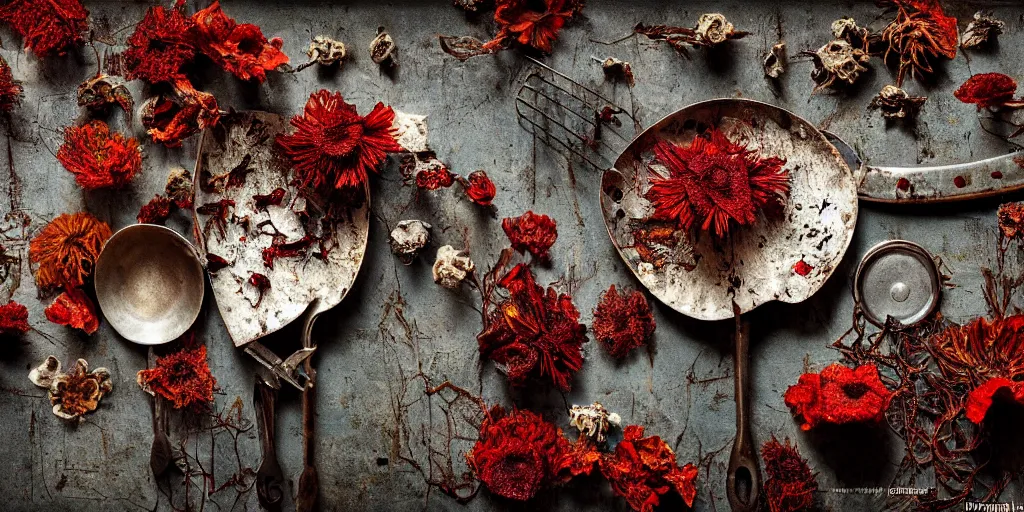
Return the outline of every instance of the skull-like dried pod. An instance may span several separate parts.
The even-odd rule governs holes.
[[[1005,27],[1005,23],[992,17],[990,13],[986,13],[981,10],[974,14],[973,19],[966,28],[961,37],[961,46],[966,49],[971,49],[984,48],[989,46],[993,43],[998,35],[1003,33]]]
[[[85,107],[90,110],[101,110],[115,104],[120,106],[125,112],[128,124],[130,124],[134,106],[134,102],[130,92],[122,79],[101,73],[80,84],[77,89],[77,102],[79,106]]]
[[[375,64],[392,67],[397,65],[397,48],[391,36],[386,32],[385,28],[382,26],[377,29],[378,36],[371,42],[369,47],[371,58]]]
[[[779,42],[772,46],[765,58],[763,62],[764,73],[766,77],[773,79],[779,79],[785,70],[785,42]]]
[[[461,284],[475,268],[474,264],[466,251],[460,251],[455,249],[449,244],[438,249],[436,260],[432,268],[434,282],[448,289],[457,289]]]
[[[707,13],[701,15],[694,30],[697,38],[697,44],[707,47],[715,46],[731,39],[736,39],[747,35],[747,32],[740,31],[736,31],[734,25],[727,20],[725,16],[719,13]]]
[[[602,65],[603,72],[607,78],[624,81],[632,88],[635,84],[635,80],[632,71],[630,63],[613,57],[609,57],[603,60],[597,59]]]
[[[577,405],[573,405],[569,411],[570,423],[579,430],[581,436],[586,436],[599,443],[604,441],[608,432],[613,425],[618,426],[622,420],[618,414],[609,412],[603,405],[598,402],[594,402],[593,404],[584,406]]]
[[[812,56],[815,67],[810,76],[815,83],[814,93],[837,84],[853,85],[867,68],[863,64],[867,63],[870,58],[868,54],[861,49],[855,48],[846,40],[836,39],[824,45],[815,52],[803,52]]]
[[[308,47],[306,53],[310,60],[324,66],[330,66],[341,63],[346,57],[347,53],[345,43],[335,40],[323,35],[318,35],[313,38]]]
[[[399,222],[395,228],[391,231],[389,241],[392,251],[405,265],[409,265],[413,262],[420,252],[429,242],[431,225],[419,220],[404,220]]]
[[[883,117],[887,119],[898,119],[913,118],[927,99],[927,97],[921,96],[911,96],[904,90],[893,85],[886,85],[872,101],[869,106],[870,109],[876,109],[880,110]]]
[[[168,176],[165,188],[165,195],[174,202],[177,207],[184,209],[192,208],[193,204],[193,178],[190,172],[186,169],[180,167],[172,169]]]
[[[103,396],[113,390],[109,371],[105,368],[98,368],[89,373],[88,364],[84,359],[78,359],[69,373],[62,373],[60,361],[51,355],[40,365],[29,373],[29,378],[32,383],[47,390],[55,415],[66,420],[80,420],[84,414],[95,410]]]

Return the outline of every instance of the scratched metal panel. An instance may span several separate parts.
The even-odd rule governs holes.
[[[444,432],[441,399],[424,400],[422,382],[412,378],[420,369],[437,383],[446,378],[483,395],[487,401],[539,409],[566,428],[564,405],[596,400],[673,444],[681,461],[701,461],[697,510],[724,510],[724,476],[734,425],[729,337],[732,324],[696,322],[659,305],[653,366],[644,353],[618,364],[591,342],[571,394],[513,392],[491,364],[478,364],[475,336],[480,327],[475,291],[444,291],[432,283],[428,261],[403,267],[389,252],[386,233],[401,219],[419,218],[433,224],[435,239],[426,259],[442,244],[468,245],[479,268],[492,263],[505,242],[498,223],[454,192],[420,193],[405,186],[393,162],[375,183],[367,258],[350,296],[320,319],[318,452],[323,502],[337,510],[506,510],[510,505],[481,494],[466,507],[428,486],[409,460],[429,469],[422,432]],[[336,36],[349,43],[354,58],[336,73],[313,68],[297,74],[272,74],[262,87],[241,84],[212,69],[202,74],[200,86],[237,110],[256,108],[291,116],[319,86],[341,91],[364,112],[377,101],[429,116],[432,148],[459,173],[485,168],[498,185],[498,216],[517,215],[530,208],[554,216],[560,227],[551,267],[538,270],[541,283],[576,275],[575,300],[588,324],[599,293],[611,285],[638,285],[608,240],[599,209],[600,176],[539,147],[515,122],[512,95],[526,63],[513,52],[458,63],[438,50],[436,34],[492,35],[487,17],[469,18],[446,1],[339,4],[224,1],[224,10],[236,19],[260,24],[266,34],[284,36],[284,50],[298,63],[311,33]],[[703,1],[686,2],[591,0],[582,19],[565,28],[549,63],[634,108],[642,123],[651,123],[686,104],[719,96],[740,96],[776,104],[842,136],[873,165],[945,164],[1000,155],[1010,146],[980,131],[973,106],[960,104],[950,92],[973,72],[999,71],[1024,76],[1019,48],[1024,42],[1019,6],[995,6],[995,15],[1009,23],[998,50],[944,63],[933,84],[909,83],[910,93],[931,95],[916,125],[888,124],[864,107],[893,74],[874,61],[862,85],[846,93],[810,95],[810,62],[792,60],[777,92],[761,78],[760,58],[781,30],[791,56],[827,41],[831,19],[844,13],[870,23],[878,12],[872,3]],[[134,383],[135,371],[145,366],[145,350],[126,344],[105,324],[89,339],[46,322],[26,264],[14,298],[28,305],[36,332],[3,347],[0,362],[0,456],[9,468],[0,486],[8,510],[169,510],[168,500],[148,472],[150,429],[148,398]],[[851,274],[858,257],[880,240],[899,237],[916,241],[943,258],[957,287],[945,291],[942,311],[957,322],[984,313],[979,265],[995,266],[995,201],[913,208],[862,204],[854,239],[841,266],[812,299],[797,305],[768,304],[752,312],[753,432],[760,442],[772,435],[793,437],[818,473],[821,488],[886,486],[903,452],[899,441],[884,435],[870,448],[798,430],[780,396],[807,365],[818,370],[837,358],[829,345],[849,327],[852,313]],[[87,209],[118,228],[133,222],[138,208],[161,190],[168,168],[194,166],[196,138],[173,151],[145,142],[145,172],[126,192],[82,193],[52,155],[60,140],[58,130],[80,116],[72,91],[97,68],[91,49],[42,63],[18,50],[19,39],[2,28],[3,54],[25,86],[27,96],[12,117],[11,136],[0,142],[13,156],[10,198],[0,199],[0,213],[22,212],[30,217],[32,234],[58,213]],[[41,393],[28,382],[27,372],[51,352],[65,362],[81,357],[110,369],[115,389],[85,422],[73,428],[55,418]],[[655,43],[633,38],[611,46],[591,42],[619,39],[638,21],[687,25],[712,9],[753,34],[710,56],[698,51],[688,60]],[[219,385],[218,410],[240,397],[249,420],[255,362],[233,346],[210,300],[199,323]],[[539,498],[537,510],[627,510],[608,488],[580,483]],[[279,456],[293,489],[301,470],[299,397],[285,392],[278,422]],[[124,39],[149,4],[87,1],[96,25]],[[401,66],[392,74],[381,73],[365,51],[378,26],[387,26],[400,48]],[[600,68],[591,58],[611,55],[632,62],[636,88],[604,83]],[[825,509],[872,510],[878,498],[823,492],[818,498]],[[217,486],[236,468],[232,438],[220,434],[215,445]],[[255,509],[255,495],[225,491],[211,496],[223,509]],[[244,466],[257,467],[260,449],[250,431],[238,437],[238,457]],[[27,259],[27,243],[5,239],[3,246]],[[948,4],[954,16],[969,18],[975,7]],[[454,468],[461,472],[460,453],[469,443],[454,443]],[[188,217],[179,214],[170,224],[186,234]],[[177,417],[171,422],[175,435],[188,427]],[[272,339],[296,339],[287,328]],[[1022,496],[1019,482],[1006,496]],[[142,139],[141,125],[128,128]]]

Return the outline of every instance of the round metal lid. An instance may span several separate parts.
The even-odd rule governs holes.
[[[855,300],[860,306],[867,320],[882,327],[889,315],[905,326],[912,326],[923,320],[939,306],[941,291],[940,274],[932,256],[926,249],[912,242],[901,240],[892,240],[878,244],[868,251],[862,259],[855,275],[854,290]]]

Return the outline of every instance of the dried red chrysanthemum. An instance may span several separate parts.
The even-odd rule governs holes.
[[[378,103],[366,117],[359,116],[354,105],[345,102],[340,92],[331,93],[325,89],[311,94],[302,114],[292,118],[291,125],[297,129],[292,135],[278,135],[277,145],[292,163],[296,182],[305,187],[323,190],[361,187],[367,181],[369,172],[375,172],[389,152],[399,152],[403,150],[397,141],[397,129],[393,126],[395,114],[391,108]]]
[[[767,477],[763,485],[767,505],[770,512],[796,512],[810,509],[813,504],[813,494],[818,486],[814,475],[811,471],[806,460],[800,454],[795,445],[791,445],[789,439],[785,438],[785,444],[781,443],[773,436],[771,440],[762,445],[761,452]]]
[[[973,75],[954,91],[954,96],[963,103],[975,104],[979,111],[984,108],[996,108],[1007,107],[1018,108],[1024,106],[1024,101],[1014,99],[1018,86],[1016,80],[1004,74],[998,73],[985,73]]]
[[[497,284],[508,290],[509,297],[489,314],[485,329],[477,336],[481,358],[493,360],[502,368],[513,386],[523,386],[529,377],[545,378],[561,390],[568,391],[574,374],[583,366],[582,344],[587,341],[586,326],[578,323],[579,313],[573,304],[570,296],[558,293],[552,288],[544,289],[536,284],[532,271],[523,263],[511,269]]]
[[[480,428],[478,440],[466,456],[470,467],[491,493],[507,498],[524,501],[534,497],[539,490],[558,482],[560,462],[571,447],[559,428],[529,410],[514,410],[508,413],[500,406],[494,406],[486,415]]]
[[[96,332],[99,326],[99,322],[96,312],[96,307],[92,300],[79,287],[62,292],[44,311],[46,318],[53,323],[79,329],[90,335]]]
[[[187,79],[182,78],[174,80],[174,91],[172,95],[162,94],[147,100],[142,106],[142,121],[153,141],[162,143],[169,147],[179,147],[182,140],[218,122],[220,115],[219,105],[213,95],[195,89]]]
[[[595,310],[592,328],[595,337],[613,357],[620,359],[626,356],[631,350],[646,345],[655,331],[655,321],[649,304],[643,293],[635,290],[619,293],[613,284],[602,296]]]
[[[86,190],[105,188],[120,188],[129,184],[142,167],[142,156],[137,140],[112,131],[104,121],[94,120],[82,126],[70,126],[64,130],[64,141],[57,153],[57,158],[68,171],[75,175],[76,182]]]
[[[242,80],[254,79],[261,83],[266,79],[266,71],[273,70],[289,61],[288,57],[281,51],[283,42],[279,37],[268,41],[258,26],[251,24],[239,24],[223,12],[218,1],[214,1],[210,6],[194,14],[192,32],[197,45],[201,51],[224,69]]]
[[[192,20],[183,15],[179,8],[168,9],[162,6],[156,6],[150,8],[127,41],[128,49],[122,54],[125,76],[129,79],[140,79],[152,84],[173,81],[184,77],[182,67],[191,62],[196,54],[196,49],[188,33],[193,24]]]
[[[510,242],[512,248],[521,253],[529,252],[536,258],[545,259],[549,257],[548,251],[557,239],[556,222],[548,216],[527,211],[519,217],[511,218],[503,218],[502,227]]]
[[[171,199],[157,194],[153,199],[141,208],[137,216],[137,222],[143,224],[154,224],[163,225],[176,207],[175,203]]]
[[[14,79],[11,68],[4,58],[0,56],[0,111],[8,112],[12,111],[14,107],[20,103],[23,92],[23,87],[20,81]]]
[[[28,309],[23,305],[13,301],[0,306],[0,335],[10,335],[23,334],[29,331],[31,328],[28,323]]]
[[[966,417],[974,423],[979,424],[983,421],[997,393],[1003,390],[1008,391],[1008,396],[1024,406],[1024,381],[1013,381],[999,376],[986,381],[968,394],[965,405]]]
[[[442,50],[461,60],[480,55],[495,53],[510,46],[514,42],[526,47],[545,53],[551,53],[559,32],[564,25],[583,8],[583,0],[497,0],[494,18],[499,30],[494,39],[485,43],[470,37],[458,37],[444,36],[440,38]]]
[[[88,30],[88,11],[79,0],[13,0],[0,7],[0,21],[9,24],[13,30],[23,38],[25,48],[32,51],[37,57],[42,58],[53,55],[65,55],[69,47],[79,43],[83,40],[83,33]]]
[[[882,419],[893,395],[880,380],[877,367],[873,364],[868,364],[852,369],[838,363],[833,363],[818,374],[810,373],[801,375],[797,384],[788,388],[784,396],[785,402],[800,421],[802,430],[808,430],[821,423],[841,424],[878,421]]]
[[[899,62],[896,85],[901,87],[908,72],[912,76],[930,75],[933,71],[930,60],[942,57],[952,60],[956,55],[959,39],[956,18],[947,16],[937,0],[891,0],[897,9],[897,17],[882,31],[882,39],[888,43],[884,58],[887,62],[892,54],[897,55]]]
[[[164,398],[173,403],[174,407],[178,409],[194,405],[201,406],[208,404],[214,400],[213,392],[217,382],[212,374],[207,361],[207,350],[205,345],[191,346],[193,343],[186,343],[182,349],[166,356],[157,358],[155,367],[137,372],[137,383],[146,391]]]
[[[617,444],[613,453],[605,455],[600,462],[601,472],[609,481],[615,494],[624,497],[629,505],[638,512],[652,512],[660,503],[661,497],[674,489],[687,505],[691,507],[696,494],[695,480],[699,470],[691,464],[680,467],[677,463],[675,454],[666,442],[657,436],[643,437],[644,430],[643,426],[629,425],[623,431],[623,440]]]
[[[997,215],[999,228],[1003,236],[1007,239],[1017,239],[1024,236],[1024,202],[1000,204]]]
[[[466,194],[475,204],[482,206],[491,206],[493,200],[496,194],[496,186],[483,169],[471,172],[467,179],[462,183]]]
[[[63,287],[69,289],[81,286],[91,274],[102,246],[112,233],[108,225],[88,213],[83,212],[74,214],[63,214],[52,220],[30,243],[29,256],[31,262],[38,265],[35,276],[38,287],[45,290]]]
[[[446,167],[438,162],[437,164],[428,166],[427,168],[420,170],[415,174],[415,181],[418,188],[426,190],[437,190],[443,188],[448,188],[454,184],[457,176]]]
[[[656,219],[675,221],[679,227],[688,230],[695,225],[720,237],[727,237],[731,224],[746,226],[755,223],[759,211],[773,211],[783,205],[789,192],[789,173],[784,167],[785,160],[775,157],[761,158],[756,151],[747,149],[744,145],[733,143],[719,130],[713,129],[704,135],[695,137],[688,147],[661,140],[653,146],[656,161],[666,167],[668,173],[664,174],[652,168],[650,189],[644,195],[654,206]]]

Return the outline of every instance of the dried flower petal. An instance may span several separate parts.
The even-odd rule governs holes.
[[[587,341],[585,325],[578,323],[579,314],[570,296],[558,293],[552,288],[544,289],[536,284],[532,271],[523,263],[511,269],[497,284],[508,291],[509,297],[488,314],[484,330],[477,336],[481,358],[493,360],[506,375],[513,386],[523,386],[529,378],[545,379],[562,391],[570,391],[572,377],[583,365],[582,345]]]
[[[437,190],[443,188],[448,188],[454,184],[457,176],[453,173],[441,162],[435,158],[429,158],[428,160],[418,163],[414,172],[416,186],[421,189],[428,190]]]
[[[389,241],[393,253],[397,255],[404,265],[408,265],[412,263],[420,252],[429,242],[431,225],[427,223],[417,220],[403,220],[398,223],[395,228],[391,231]]]
[[[471,57],[495,53],[516,43],[526,48],[545,53],[551,53],[559,32],[570,19],[581,12],[583,5],[582,0],[541,0],[534,2],[523,0],[497,0],[494,19],[499,29],[494,39],[485,43],[470,37],[440,36],[442,50],[460,60],[465,60]]]
[[[112,384],[109,371],[105,368],[98,368],[91,372],[88,371],[88,363],[83,359],[78,359],[69,373],[62,373],[59,361],[51,354],[41,365],[30,372],[29,379],[37,386],[47,388],[54,415],[66,420],[81,420],[83,414],[96,410],[100,401],[104,395],[112,392]]]
[[[1024,239],[1024,202],[1017,202],[1013,203],[1005,203],[1000,205],[997,214],[998,224],[1002,234],[1007,240],[1016,239]]]
[[[467,180],[462,183],[466,194],[475,204],[482,206],[491,206],[496,193],[496,186],[484,170],[478,170],[470,173]]]
[[[324,190],[362,187],[367,180],[369,172],[375,172],[386,157],[386,153],[403,151],[396,141],[398,132],[393,128],[395,112],[379,102],[366,117],[359,116],[354,106],[345,102],[340,92],[331,93],[325,89],[311,94],[302,114],[292,118],[291,125],[297,129],[292,135],[278,135],[277,145],[292,163],[296,181],[301,185],[316,190]]]
[[[142,157],[137,140],[112,131],[104,121],[94,120],[85,125],[67,127],[64,132],[64,141],[57,153],[57,158],[68,171],[75,175],[76,182],[87,191],[104,188],[122,188],[132,181],[136,174],[141,170]]]
[[[187,79],[176,79],[173,94],[162,94],[149,99],[142,105],[142,121],[153,141],[162,143],[168,147],[178,147],[184,139],[210,126],[216,125],[221,114],[216,99],[210,94],[195,89]]]
[[[0,336],[9,336],[27,333],[31,328],[28,323],[28,309],[23,305],[13,301],[0,306]]]
[[[47,290],[63,287],[70,289],[81,286],[93,271],[96,259],[103,245],[112,234],[109,226],[88,213],[83,212],[74,214],[62,214],[50,222],[30,243],[29,256],[31,262],[38,265],[35,275],[36,281],[40,289]]]
[[[789,439],[785,438],[785,444],[781,443],[773,436],[771,440],[762,445],[761,452],[767,477],[763,485],[767,505],[770,512],[793,512],[810,510],[813,504],[813,493],[818,488],[816,480],[806,461],[799,453],[795,445],[791,445]]]
[[[675,454],[666,442],[657,436],[643,437],[644,427],[631,425],[623,430],[623,440],[617,444],[612,454],[603,456],[600,462],[601,472],[609,481],[615,494],[624,497],[633,510],[640,512],[652,512],[660,503],[661,497],[671,491],[676,491],[688,506],[692,506],[696,493],[695,481],[699,470],[691,463],[681,467],[677,464]]]
[[[182,68],[193,60],[196,54],[196,49],[188,33],[194,25],[192,20],[184,16],[179,8],[168,9],[159,5],[150,8],[127,41],[128,48],[123,54],[123,63],[126,79],[140,79],[151,84],[170,82],[184,78]]]
[[[870,109],[877,109],[881,111],[882,115],[885,119],[898,119],[911,118],[915,116],[927,99],[926,97],[920,96],[912,96],[902,89],[892,85],[886,85],[872,101],[869,106]]]
[[[592,328],[595,337],[612,356],[618,359],[624,358],[631,350],[647,345],[655,330],[655,321],[649,304],[643,293],[635,290],[619,293],[613,284],[602,296],[595,310]]]
[[[434,282],[448,289],[457,289],[461,284],[474,270],[475,266],[468,254],[464,251],[455,250],[451,245],[445,245],[438,249],[436,258],[432,271]]]
[[[975,104],[979,111],[984,108],[997,108],[1010,105],[1015,106],[1020,102],[1013,99],[1017,89],[1017,82],[1012,77],[999,73],[984,73],[974,75],[967,80],[954,92],[954,96],[963,103]]]
[[[870,61],[870,56],[862,49],[856,48],[847,41],[842,39],[836,39],[824,45],[814,52],[801,52],[811,56],[815,66],[810,76],[815,83],[814,93],[838,85],[853,85],[867,68],[862,65]]]
[[[198,48],[222,68],[243,80],[256,80],[261,83],[266,79],[266,72],[288,63],[289,59],[281,50],[283,42],[280,38],[267,39],[258,26],[251,24],[239,24],[223,12],[218,1],[215,0],[209,7],[193,14],[192,36]]]
[[[956,55],[959,38],[956,18],[946,16],[938,0],[891,0],[897,9],[897,17],[882,31],[882,39],[889,43],[884,55],[886,62],[895,55],[899,64],[896,85],[901,87],[906,76],[927,76],[933,72],[931,60],[939,58],[953,59]]]
[[[965,49],[969,49],[984,48],[990,46],[995,40],[998,35],[1002,34],[1005,27],[1005,23],[992,17],[990,13],[986,13],[982,11],[979,11],[974,14],[973,19],[967,26],[961,37],[961,46]]]
[[[13,30],[23,38],[25,48],[32,51],[39,59],[54,55],[59,56],[65,55],[69,47],[82,42],[84,32],[88,30],[88,11],[79,0],[13,0],[0,7],[0,21],[9,24]]]
[[[164,225],[167,220],[176,206],[172,200],[166,197],[157,194],[153,199],[141,208],[137,216],[137,222],[141,224],[151,224]]]
[[[666,167],[666,172],[652,168],[651,187],[644,195],[653,205],[655,211],[653,219],[675,221],[683,230],[690,230],[695,224],[721,238],[727,237],[731,225],[748,226],[756,221],[758,212],[771,212],[783,205],[789,192],[789,173],[784,167],[785,160],[775,157],[761,158],[757,152],[731,141],[719,130],[713,129],[702,136],[695,137],[690,145],[685,147],[666,141],[658,141],[653,148],[657,163]]]
[[[157,358],[154,368],[141,370],[137,374],[137,382],[142,389],[148,393],[162,397],[173,403],[176,409],[192,406],[205,406],[214,400],[213,392],[217,382],[211,373],[207,360],[207,350],[205,345],[192,346],[188,341],[182,349],[166,356]]]
[[[20,103],[23,95],[23,87],[21,81],[14,80],[11,68],[4,58],[0,56],[0,111],[9,112]]]
[[[377,28],[377,36],[371,42],[369,48],[371,59],[375,64],[392,67],[397,65],[397,47],[394,41],[388,32],[382,26]]]
[[[790,407],[794,415],[803,422],[800,427],[804,430],[808,430],[821,423],[840,424],[877,421],[881,420],[893,395],[880,380],[877,367],[871,363],[852,369],[834,362],[819,374],[809,373],[801,375],[797,384],[788,388],[784,396],[786,405]]]
[[[556,222],[546,215],[536,214],[531,211],[527,211],[523,215],[513,218],[503,218],[502,227],[513,249],[521,253],[529,252],[535,257],[542,260],[549,258],[549,250],[557,238]]]
[[[44,311],[46,318],[53,323],[79,329],[90,335],[95,333],[99,326],[99,320],[97,316],[95,303],[79,288],[63,291]]]

